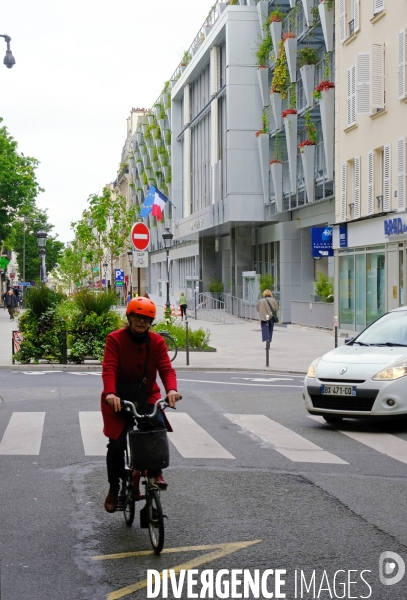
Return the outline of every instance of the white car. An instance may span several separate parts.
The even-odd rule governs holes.
[[[304,383],[303,396],[305,407],[310,414],[322,416],[327,422],[339,421],[344,418],[397,417],[407,414],[407,307],[401,307],[385,314],[359,334],[341,346],[314,360],[309,367]]]

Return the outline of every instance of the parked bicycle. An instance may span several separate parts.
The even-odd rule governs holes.
[[[127,445],[125,455],[125,478],[119,494],[117,510],[123,511],[126,525],[131,526],[135,516],[135,502],[145,500],[145,505],[140,511],[140,528],[148,528],[150,540],[155,553],[159,555],[164,545],[164,514],[162,508],[160,495],[161,491],[156,484],[154,477],[149,476],[149,472],[158,471],[169,466],[169,449],[166,429],[159,429],[143,430],[139,429],[140,424],[150,424],[156,415],[158,410],[163,410],[169,406],[166,400],[159,400],[154,406],[153,413],[140,415],[132,402],[122,400],[121,404],[124,410],[130,413],[132,418],[127,431]],[[145,489],[143,494],[138,494],[133,485],[133,476],[134,470],[141,472],[142,483]]]
[[[163,337],[164,341],[166,342],[168,354],[171,362],[174,361],[177,355],[178,348],[175,339],[166,331],[157,331],[156,333]]]

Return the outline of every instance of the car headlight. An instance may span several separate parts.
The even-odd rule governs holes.
[[[319,357],[313,361],[309,367],[307,373],[307,377],[311,378],[315,378],[316,374],[316,369],[318,364],[321,359],[321,357]]]
[[[402,358],[379,372],[372,378],[372,380],[379,381],[388,381],[398,379],[406,375],[407,375],[407,358]]]

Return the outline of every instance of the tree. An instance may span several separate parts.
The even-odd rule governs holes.
[[[13,249],[17,254],[17,259],[20,277],[23,278],[24,237],[25,239],[25,281],[38,280],[40,275],[40,258],[38,250],[36,233],[41,229],[47,232],[48,236],[46,242],[46,260],[47,272],[51,271],[59,261],[62,252],[65,245],[54,236],[49,235],[53,227],[48,221],[48,217],[46,211],[38,209],[33,202],[26,202],[11,226],[9,235],[5,242],[6,246]]]
[[[88,274],[84,260],[85,252],[76,239],[70,244],[68,246],[60,256],[56,271],[56,277],[66,284],[70,293],[81,288],[83,280],[87,278]]]
[[[13,220],[19,209],[24,203],[33,202],[38,194],[44,190],[39,185],[36,179],[35,171],[39,163],[35,158],[27,157],[17,151],[17,143],[9,134],[7,128],[3,126],[0,129],[0,240],[4,240],[10,232]],[[0,124],[3,120],[0,117]]]

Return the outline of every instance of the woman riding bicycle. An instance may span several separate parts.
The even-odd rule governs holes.
[[[128,303],[126,311],[128,326],[109,334],[106,339],[102,375],[104,388],[101,399],[101,407],[104,424],[103,432],[109,439],[106,461],[108,478],[110,488],[104,505],[107,512],[116,512],[120,485],[120,479],[124,478],[125,464],[126,434],[129,421],[125,413],[121,412],[120,399],[129,400],[135,403],[139,413],[152,413],[153,405],[162,397],[156,380],[158,372],[166,391],[169,405],[173,408],[180,397],[177,391],[176,373],[171,364],[164,339],[149,329],[156,315],[156,306],[151,300],[143,297],[136,297]],[[159,410],[153,421],[154,428],[165,428],[172,432],[171,427],[163,412]],[[147,474],[155,478],[157,486],[164,490],[167,486],[161,471]],[[138,486],[139,472],[135,472],[134,486]]]

